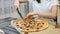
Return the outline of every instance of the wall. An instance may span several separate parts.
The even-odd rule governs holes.
[[[13,3],[14,5],[14,0],[0,0],[0,19],[8,17],[20,18],[20,17],[17,12],[16,9],[15,10]],[[21,6],[21,12],[24,18],[28,12],[33,10],[30,8],[32,7],[28,7],[31,6],[28,4],[27,6],[27,3],[22,3]],[[28,6],[28,5],[29,5],[30,6]]]

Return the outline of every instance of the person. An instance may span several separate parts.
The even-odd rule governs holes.
[[[58,6],[59,5],[58,0],[15,0],[15,4],[14,2],[15,7],[18,7],[19,9],[19,4],[20,6],[19,2],[24,2],[29,1],[30,7],[32,4],[33,11],[28,13],[27,16],[28,17],[35,15],[37,15],[41,17],[43,17],[50,18],[55,20],[57,16]]]
[[[19,8],[20,10],[20,3],[24,3],[28,1],[26,0],[15,0],[14,3],[14,5],[16,9]]]

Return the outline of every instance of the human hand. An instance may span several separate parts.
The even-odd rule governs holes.
[[[31,17],[36,14],[32,12],[33,13],[29,13],[28,12],[27,17]]]
[[[35,15],[39,15],[37,14],[39,13],[31,12],[27,14],[26,18],[29,18],[27,17],[31,18]]]
[[[24,3],[28,1],[29,0],[18,0],[21,2],[19,3]]]
[[[19,0],[15,0],[14,5],[14,6],[16,9],[19,8]]]

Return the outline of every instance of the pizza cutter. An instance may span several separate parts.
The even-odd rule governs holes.
[[[26,23],[26,22],[23,17],[18,8],[16,9],[18,13],[22,20]]]

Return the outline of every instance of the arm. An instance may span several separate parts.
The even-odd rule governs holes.
[[[56,19],[58,8],[58,7],[59,6],[56,5],[52,6],[52,7],[51,11],[52,9],[52,13],[46,13],[40,14],[42,13],[36,13],[32,12],[27,15],[27,17],[34,16],[32,15],[37,15],[41,17],[45,17],[49,18]]]
[[[58,10],[58,4],[59,6],[58,0],[50,0],[52,1],[51,4],[51,8],[52,6],[51,11],[53,12],[46,14],[42,14],[40,13],[39,15],[44,17],[56,19]]]
[[[19,0],[20,3],[24,3],[28,1],[29,0]]]
[[[49,18],[56,19],[58,8],[58,7],[59,6],[55,5],[53,6],[52,7],[52,13],[49,13],[43,14],[40,13],[37,15]]]

